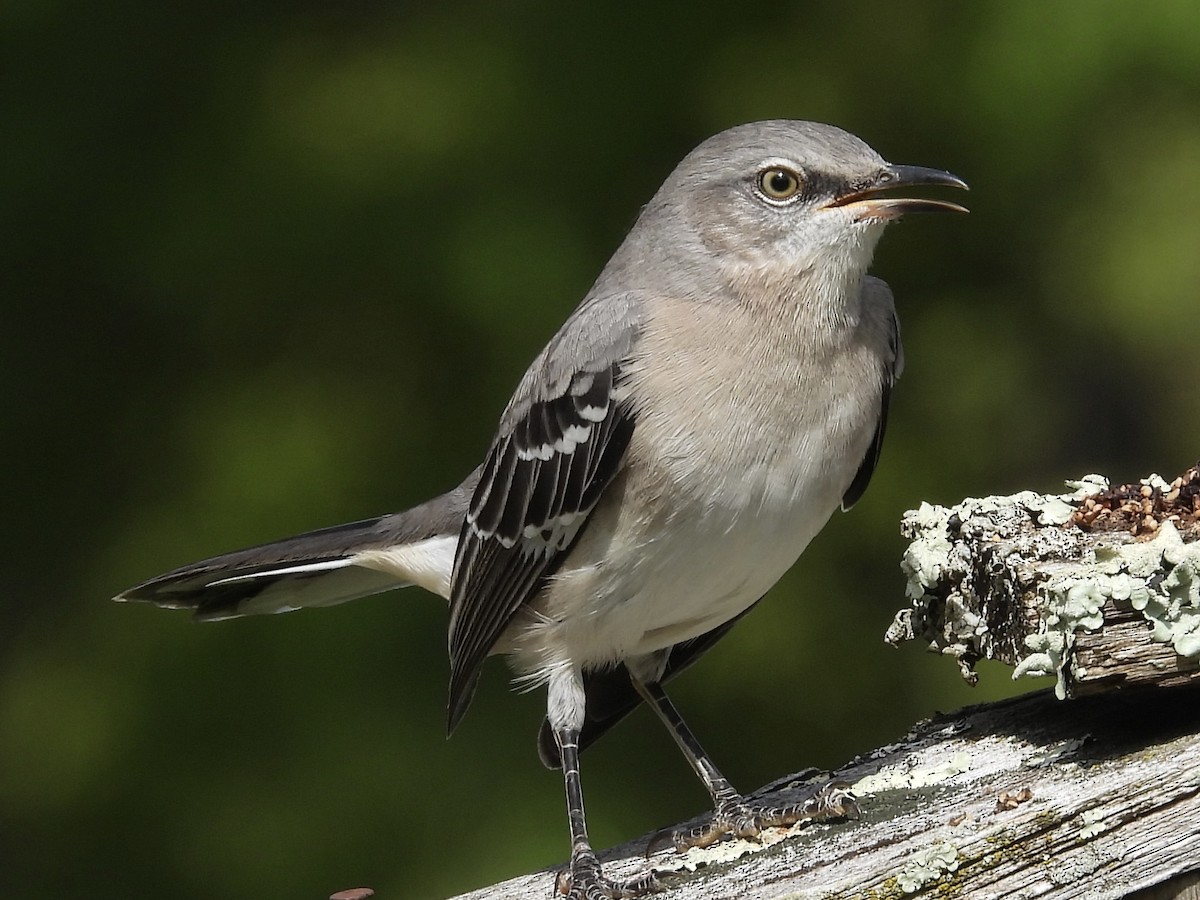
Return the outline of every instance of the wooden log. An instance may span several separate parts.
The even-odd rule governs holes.
[[[737,839],[680,855],[668,850],[644,857],[649,835],[601,855],[610,874],[624,877],[653,866],[661,872],[682,873],[666,897],[675,900],[815,900],[937,897],[1106,900],[1153,888],[1164,892],[1139,899],[1186,897],[1200,871],[1200,689],[1185,688],[1128,690],[1061,703],[1048,691],[964,710],[919,724],[905,739],[855,760],[828,776],[851,784],[862,808],[860,820],[768,831],[760,844]],[[555,875],[549,869],[463,895],[459,900],[548,900]],[[813,789],[812,782],[786,778],[757,793],[773,803],[793,802]]]
[[[901,565],[907,575],[910,606],[900,611],[886,637],[891,643],[922,639],[935,651],[957,659],[963,676],[973,682],[973,665],[980,659],[994,659],[1015,667],[1014,676],[1055,674],[1060,698],[1131,686],[1200,683],[1200,468],[1195,467],[1169,483],[1156,476],[1114,489],[1096,475],[1076,482],[1073,494],[1042,495],[1027,491],[1012,496],[965,500],[951,508],[927,505],[905,514],[901,530],[912,540]]]

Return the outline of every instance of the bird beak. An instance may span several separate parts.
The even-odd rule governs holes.
[[[901,165],[889,165],[867,186],[854,185],[852,190],[835,198],[826,208],[842,207],[852,209],[856,223],[866,220],[887,221],[897,219],[908,213],[935,212],[967,213],[967,208],[947,201],[912,197],[881,197],[881,193],[899,188],[934,185],[968,189],[966,182],[951,173],[931,168]]]

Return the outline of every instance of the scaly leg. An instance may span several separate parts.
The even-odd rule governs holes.
[[[554,732],[561,754],[572,851],[568,870],[558,876],[556,888],[571,900],[620,900],[638,897],[663,888],[654,872],[649,872],[626,881],[613,881],[604,876],[597,858],[588,839],[579,772],[578,730],[566,729]]]
[[[564,781],[571,845],[569,868],[558,876],[555,888],[570,900],[624,900],[662,889],[661,883],[652,871],[626,881],[615,881],[605,877],[588,837],[580,777],[579,754],[579,736],[585,713],[584,685],[580,671],[574,667],[563,667],[555,672],[549,680],[547,694],[547,717],[559,749]]]
[[[688,832],[673,832],[671,838],[678,850],[708,846],[727,835],[755,839],[764,828],[788,826],[807,821],[815,822],[858,817],[857,804],[846,786],[835,783],[827,785],[803,803],[779,807],[773,807],[752,803],[738,793],[716,767],[661,686],[659,682],[643,682],[635,676],[631,676],[634,687],[667,727],[682,752],[710,794],[714,805],[714,815],[708,824]]]

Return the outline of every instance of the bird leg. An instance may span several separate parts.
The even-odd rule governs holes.
[[[665,889],[653,870],[626,881],[615,881],[603,876],[600,864],[588,838],[579,771],[578,741],[579,733],[577,729],[563,729],[554,731],[561,755],[572,850],[568,870],[559,874],[556,883],[556,891],[571,900],[625,900]]]
[[[847,785],[835,782],[825,786],[812,797],[801,803],[777,807],[752,802],[738,793],[716,767],[659,683],[642,681],[632,676],[632,681],[638,692],[664,723],[712,798],[715,812],[708,823],[687,831],[676,830],[669,835],[677,850],[709,846],[727,835],[755,840],[765,828],[789,826],[803,822],[815,822],[858,817],[859,813],[856,802]]]

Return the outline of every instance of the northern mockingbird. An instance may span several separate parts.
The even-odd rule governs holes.
[[[889,164],[861,140],[828,124],[776,120],[736,126],[703,142],[670,173],[585,297],[520,380],[481,466],[454,490],[405,512],[325,529],[188,565],[129,589],[117,598],[192,610],[203,620],[335,604],[396,587],[417,584],[449,600],[449,731],[468,708],[484,659],[506,653],[522,684],[547,687],[547,713],[538,739],[542,761],[563,769],[572,851],[559,887],[573,898],[629,897],[660,886],[653,872],[620,884],[604,877],[586,834],[578,753],[644,700],[657,712],[713,798],[712,825],[676,839],[681,845],[700,844],[813,815],[813,807],[764,810],[741,797],[713,765],[664,692],[662,685],[709,648],[776,583],[837,508],[848,509],[863,494],[879,456],[890,392],[903,364],[891,290],[866,272],[885,224],[907,213],[966,210],[939,200],[882,196],[890,189],[932,185],[966,188],[964,181],[942,170]]]

